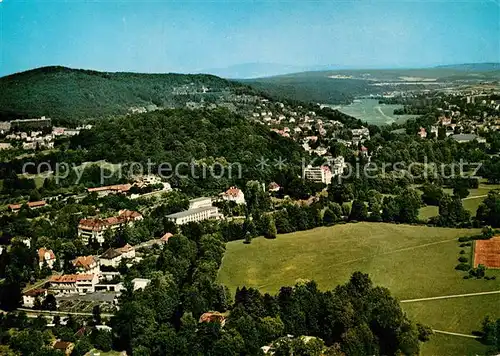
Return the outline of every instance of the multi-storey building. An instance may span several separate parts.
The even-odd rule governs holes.
[[[115,230],[122,226],[127,224],[131,225],[135,222],[143,219],[142,215],[138,212],[127,210],[121,210],[118,216],[104,219],[94,218],[80,220],[78,228],[78,236],[81,238],[87,243],[92,240],[96,241],[101,245],[104,241],[104,232],[110,229]]]

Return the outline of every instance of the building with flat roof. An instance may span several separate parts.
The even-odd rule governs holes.
[[[166,216],[167,220],[174,222],[177,225],[182,225],[191,222],[199,222],[204,220],[213,219],[218,219],[223,218],[223,215],[218,212],[218,208],[212,205],[212,201],[213,201],[211,197],[198,197],[200,198],[191,199],[189,202],[189,206],[188,210],[187,210],[172,214]]]
[[[167,220],[174,222],[177,225],[182,225],[191,222],[199,222],[204,220],[213,219],[218,219],[222,217],[222,215],[218,213],[218,208],[213,206],[206,206],[204,207],[194,208],[172,214],[166,216]]]
[[[200,198],[196,198],[189,200],[189,209],[193,209],[212,206],[212,198],[210,197],[198,197]]]
[[[303,176],[305,179],[318,183],[322,183],[327,185],[331,184],[332,174],[331,170],[328,166],[324,166],[316,167],[309,166],[304,169]]]

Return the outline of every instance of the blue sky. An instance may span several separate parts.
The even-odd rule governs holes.
[[[191,72],[252,62],[276,63],[301,66],[330,65],[365,68],[378,67],[417,67],[455,63],[500,61],[500,3],[493,1],[387,1],[383,0],[321,1],[252,1],[248,0],[218,1],[139,1],[34,1],[0,0],[0,76],[45,65],[60,65],[109,71],[160,72]]]

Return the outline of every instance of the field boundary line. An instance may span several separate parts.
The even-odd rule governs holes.
[[[401,300],[400,303],[406,303],[417,302],[428,301],[446,299],[465,297],[469,297],[480,296],[485,295],[500,294],[500,290],[495,290],[497,291],[490,291],[473,293],[461,294],[451,295],[441,296],[422,298],[415,299]]]
[[[475,199],[488,197],[488,195],[480,195],[476,196],[472,196],[461,199],[463,200],[470,200]]]
[[[433,329],[433,332],[441,334],[451,335],[456,336],[464,337],[476,339],[480,339],[481,337],[476,335],[472,335],[459,333],[451,332],[446,331],[438,330]]]
[[[370,259],[381,256],[383,256],[395,253],[408,251],[416,249],[434,245],[451,242],[452,241],[457,241],[457,238],[452,238],[454,239],[449,239],[440,241],[427,243],[425,244],[407,247],[394,250],[381,253],[369,256],[359,258],[334,264],[331,265],[331,267],[342,265],[365,260]]]

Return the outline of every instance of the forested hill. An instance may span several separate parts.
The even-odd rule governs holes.
[[[183,107],[186,102],[203,100],[208,103],[235,92],[245,92],[249,90],[246,86],[211,75],[198,74],[194,75],[173,74],[110,73],[59,67],[44,67],[0,78],[0,122],[16,118],[47,116],[64,121],[86,118],[93,118],[126,113],[132,107]]]
[[[273,174],[278,173],[273,164],[280,158],[292,167],[300,169],[302,157],[306,154],[299,144],[292,140],[284,138],[269,130],[267,126],[254,123],[237,114],[232,113],[225,109],[221,108],[214,110],[202,110],[170,109],[117,117],[107,120],[101,120],[90,130],[83,130],[81,134],[72,138],[71,149],[82,149],[86,152],[85,160],[92,161],[104,159],[112,163],[131,162],[145,163],[149,160],[155,164],[154,169],[161,163],[167,163],[174,167],[179,163],[183,164],[181,173],[190,176],[181,184],[208,190],[220,191],[223,187],[245,182],[251,179],[262,179],[269,182],[275,179]],[[197,171],[198,180],[191,173],[191,168],[186,165],[193,163],[200,169],[203,164],[213,167],[216,161],[218,166],[225,166],[225,175],[220,179],[202,179],[204,175]],[[234,163],[232,177],[228,176],[228,167]],[[242,176],[238,177],[238,165],[240,164]],[[264,158],[264,167],[258,165]],[[175,185],[177,176],[170,181]]]

